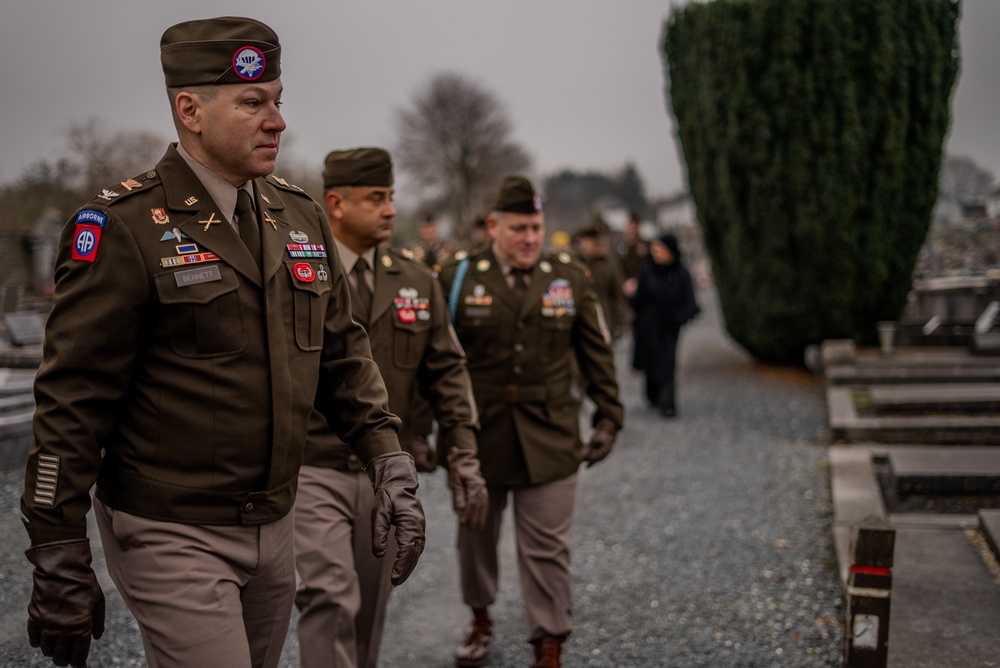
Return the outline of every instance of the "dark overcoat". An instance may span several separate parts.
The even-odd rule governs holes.
[[[636,289],[629,302],[634,312],[633,333],[634,346],[633,359],[633,368],[643,371],[656,381],[663,382],[672,380],[678,338],[681,327],[700,312],[695,295],[691,275],[683,264],[676,262],[670,265],[657,265],[649,260],[640,272]]]

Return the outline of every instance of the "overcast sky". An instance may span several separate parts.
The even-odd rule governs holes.
[[[164,28],[183,20],[231,14],[255,17],[274,27],[281,41],[286,122],[283,155],[319,169],[328,150],[364,145],[392,146],[395,140],[394,111],[407,106],[434,74],[450,70],[476,81],[503,101],[514,127],[514,136],[533,156],[536,178],[560,169],[618,171],[629,161],[637,165],[651,195],[670,195],[684,187],[672,119],[665,104],[663,67],[657,44],[672,3],[665,0],[338,0],[311,2],[170,0],[154,3],[138,0],[6,0],[0,24],[0,115],[3,149],[0,158],[0,184],[16,179],[31,163],[65,154],[68,126],[94,117],[104,119],[106,130],[148,130],[173,139],[157,46]],[[969,157],[1000,178],[1000,38],[1000,0],[964,0],[960,29],[963,69],[955,94],[948,152]]]

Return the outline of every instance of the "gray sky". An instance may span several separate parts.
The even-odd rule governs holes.
[[[406,106],[436,72],[452,71],[476,81],[503,101],[514,126],[514,139],[526,147],[534,159],[536,178],[560,169],[616,171],[630,161],[636,164],[651,195],[669,195],[684,187],[672,119],[665,105],[663,68],[657,45],[671,2],[663,0],[351,0],[308,2],[172,0],[154,3],[137,0],[6,0],[0,27],[2,150],[0,157],[0,183],[12,181],[30,164],[65,153],[67,127],[94,117],[104,119],[106,130],[150,130],[168,139],[174,138],[158,57],[158,41],[165,27],[183,20],[231,14],[251,16],[271,25],[281,38],[286,122],[283,155],[319,169],[328,150],[361,145],[392,146],[395,139],[394,111]],[[952,128],[946,149],[953,154],[966,155],[1000,178],[1000,81],[996,75],[1000,60],[1000,0],[964,0],[961,33],[963,72],[953,98]]]

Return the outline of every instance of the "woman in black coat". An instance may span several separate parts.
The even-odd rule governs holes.
[[[681,261],[681,254],[676,237],[671,234],[666,234],[650,244],[650,254],[638,277],[630,302],[634,315],[633,328],[634,350],[632,367],[645,373],[647,400],[666,417],[676,416],[675,397],[675,366],[676,350],[681,327],[701,312],[695,297],[691,275]]]

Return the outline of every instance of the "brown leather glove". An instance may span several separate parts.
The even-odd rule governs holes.
[[[38,648],[58,666],[70,665],[74,668],[86,668],[92,638],[97,640],[104,633],[105,598],[90,564],[92,559],[89,539],[84,538],[43,544],[29,548],[25,553],[28,559],[35,567],[33,573],[33,587],[28,609],[27,631],[30,645]]]
[[[459,517],[460,524],[476,532],[485,526],[489,504],[489,498],[485,481],[481,474],[476,450],[452,448],[448,453],[447,459],[448,467],[448,484],[452,491],[454,508]]]
[[[596,424],[592,435],[588,443],[583,446],[582,457],[589,467],[605,458],[611,451],[617,436],[617,428],[612,421],[606,418],[602,418]]]
[[[417,472],[433,472],[437,465],[433,449],[425,436],[415,434],[412,438],[407,451],[413,456]]]
[[[372,532],[373,554],[380,559],[387,551],[390,527],[395,526],[398,551],[391,573],[391,581],[394,586],[403,583],[415,567],[425,545],[425,515],[416,493],[418,486],[417,474],[412,456],[404,451],[382,454],[372,460],[366,468],[374,489],[375,496],[372,514]]]

